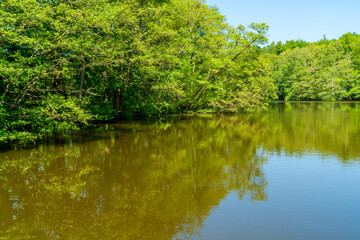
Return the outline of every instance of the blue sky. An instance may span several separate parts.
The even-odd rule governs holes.
[[[345,33],[350,32],[355,32],[360,34],[360,0],[299,0],[295,1],[289,0],[255,0],[251,1],[233,0],[207,0],[207,5],[216,5],[222,14],[226,16],[227,22],[234,26],[241,24],[246,26],[253,22],[266,22],[270,27],[268,35],[269,41],[283,41],[297,39],[302,39],[306,41],[316,41],[322,39],[325,34],[328,39],[338,38]]]

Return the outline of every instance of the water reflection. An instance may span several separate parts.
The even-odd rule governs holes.
[[[269,133],[269,137],[261,144],[268,149],[279,152],[283,150],[290,154],[294,153],[301,154],[311,151],[316,151],[324,156],[333,155],[337,157],[344,163],[349,163],[360,159],[360,151],[358,143],[360,139],[360,103],[324,103],[314,102],[300,103],[281,103],[273,104],[270,113],[266,114],[266,118],[268,118],[268,124],[272,129]]]
[[[257,144],[246,126],[242,125],[234,132],[229,124],[237,118],[199,119],[179,122],[170,127],[166,127],[162,124],[149,125],[131,124],[111,126],[112,130],[105,133],[96,133],[102,135],[101,140],[67,145],[54,145],[40,149],[17,152],[8,152],[2,156],[4,159],[1,164],[1,215],[2,235],[15,239],[21,237],[76,239],[169,239],[173,236],[184,238],[193,234],[195,229],[199,227],[209,214],[210,210],[215,206],[232,190],[237,190],[240,198],[248,195],[254,201],[266,200],[265,186],[266,181],[261,169],[264,158],[256,155]],[[134,134],[119,130],[124,128],[133,128]]]
[[[278,103],[273,105],[269,112],[265,113],[194,117],[186,119],[172,118],[168,121],[153,124],[129,123],[108,125],[99,131],[86,132],[68,144],[53,144],[35,149],[0,153],[0,235],[8,239],[168,239],[176,238],[186,239],[197,233],[212,210],[231,192],[235,191],[240,199],[246,198],[251,201],[266,201],[268,197],[266,187],[268,183],[263,169],[267,152],[286,152],[286,154],[303,154],[313,151],[326,155],[336,155],[344,164],[351,164],[359,158],[360,123],[359,104]]]

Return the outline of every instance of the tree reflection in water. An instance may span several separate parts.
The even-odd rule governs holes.
[[[336,155],[342,162],[349,164],[356,160],[357,146],[360,136],[359,104],[320,104],[280,103],[272,106],[271,111],[265,113],[192,117],[187,119],[171,118],[167,121],[152,124],[134,123],[113,124],[99,130],[85,133],[74,140],[65,144],[53,144],[29,150],[0,152],[0,235],[8,239],[171,239],[175,236],[184,239],[196,233],[210,213],[230,192],[236,191],[240,199],[247,198],[252,201],[267,201],[266,187],[267,183],[262,166],[266,161],[266,152],[285,152],[289,154],[303,154],[310,151],[316,151],[326,155]]]

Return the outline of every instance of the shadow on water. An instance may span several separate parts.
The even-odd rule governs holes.
[[[163,117],[155,119],[151,119],[134,121],[124,120],[118,122],[114,121],[110,123],[96,124],[91,125],[79,132],[73,135],[65,136],[59,134],[55,134],[43,140],[42,142],[35,144],[30,143],[21,145],[15,144],[11,146],[7,145],[0,145],[0,153],[4,153],[13,150],[22,150],[33,149],[35,148],[56,145],[83,144],[87,142],[93,141],[97,141],[101,139],[106,139],[110,137],[112,132],[115,133],[115,136],[120,136],[124,134],[132,134],[143,131],[147,126],[156,125],[169,125],[173,124],[177,121],[185,119],[188,119],[188,116],[173,116]]]

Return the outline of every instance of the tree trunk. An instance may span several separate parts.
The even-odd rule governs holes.
[[[116,118],[118,118],[119,120],[122,111],[124,99],[124,95],[122,93],[120,88],[117,88],[114,94],[114,109],[116,113]]]

